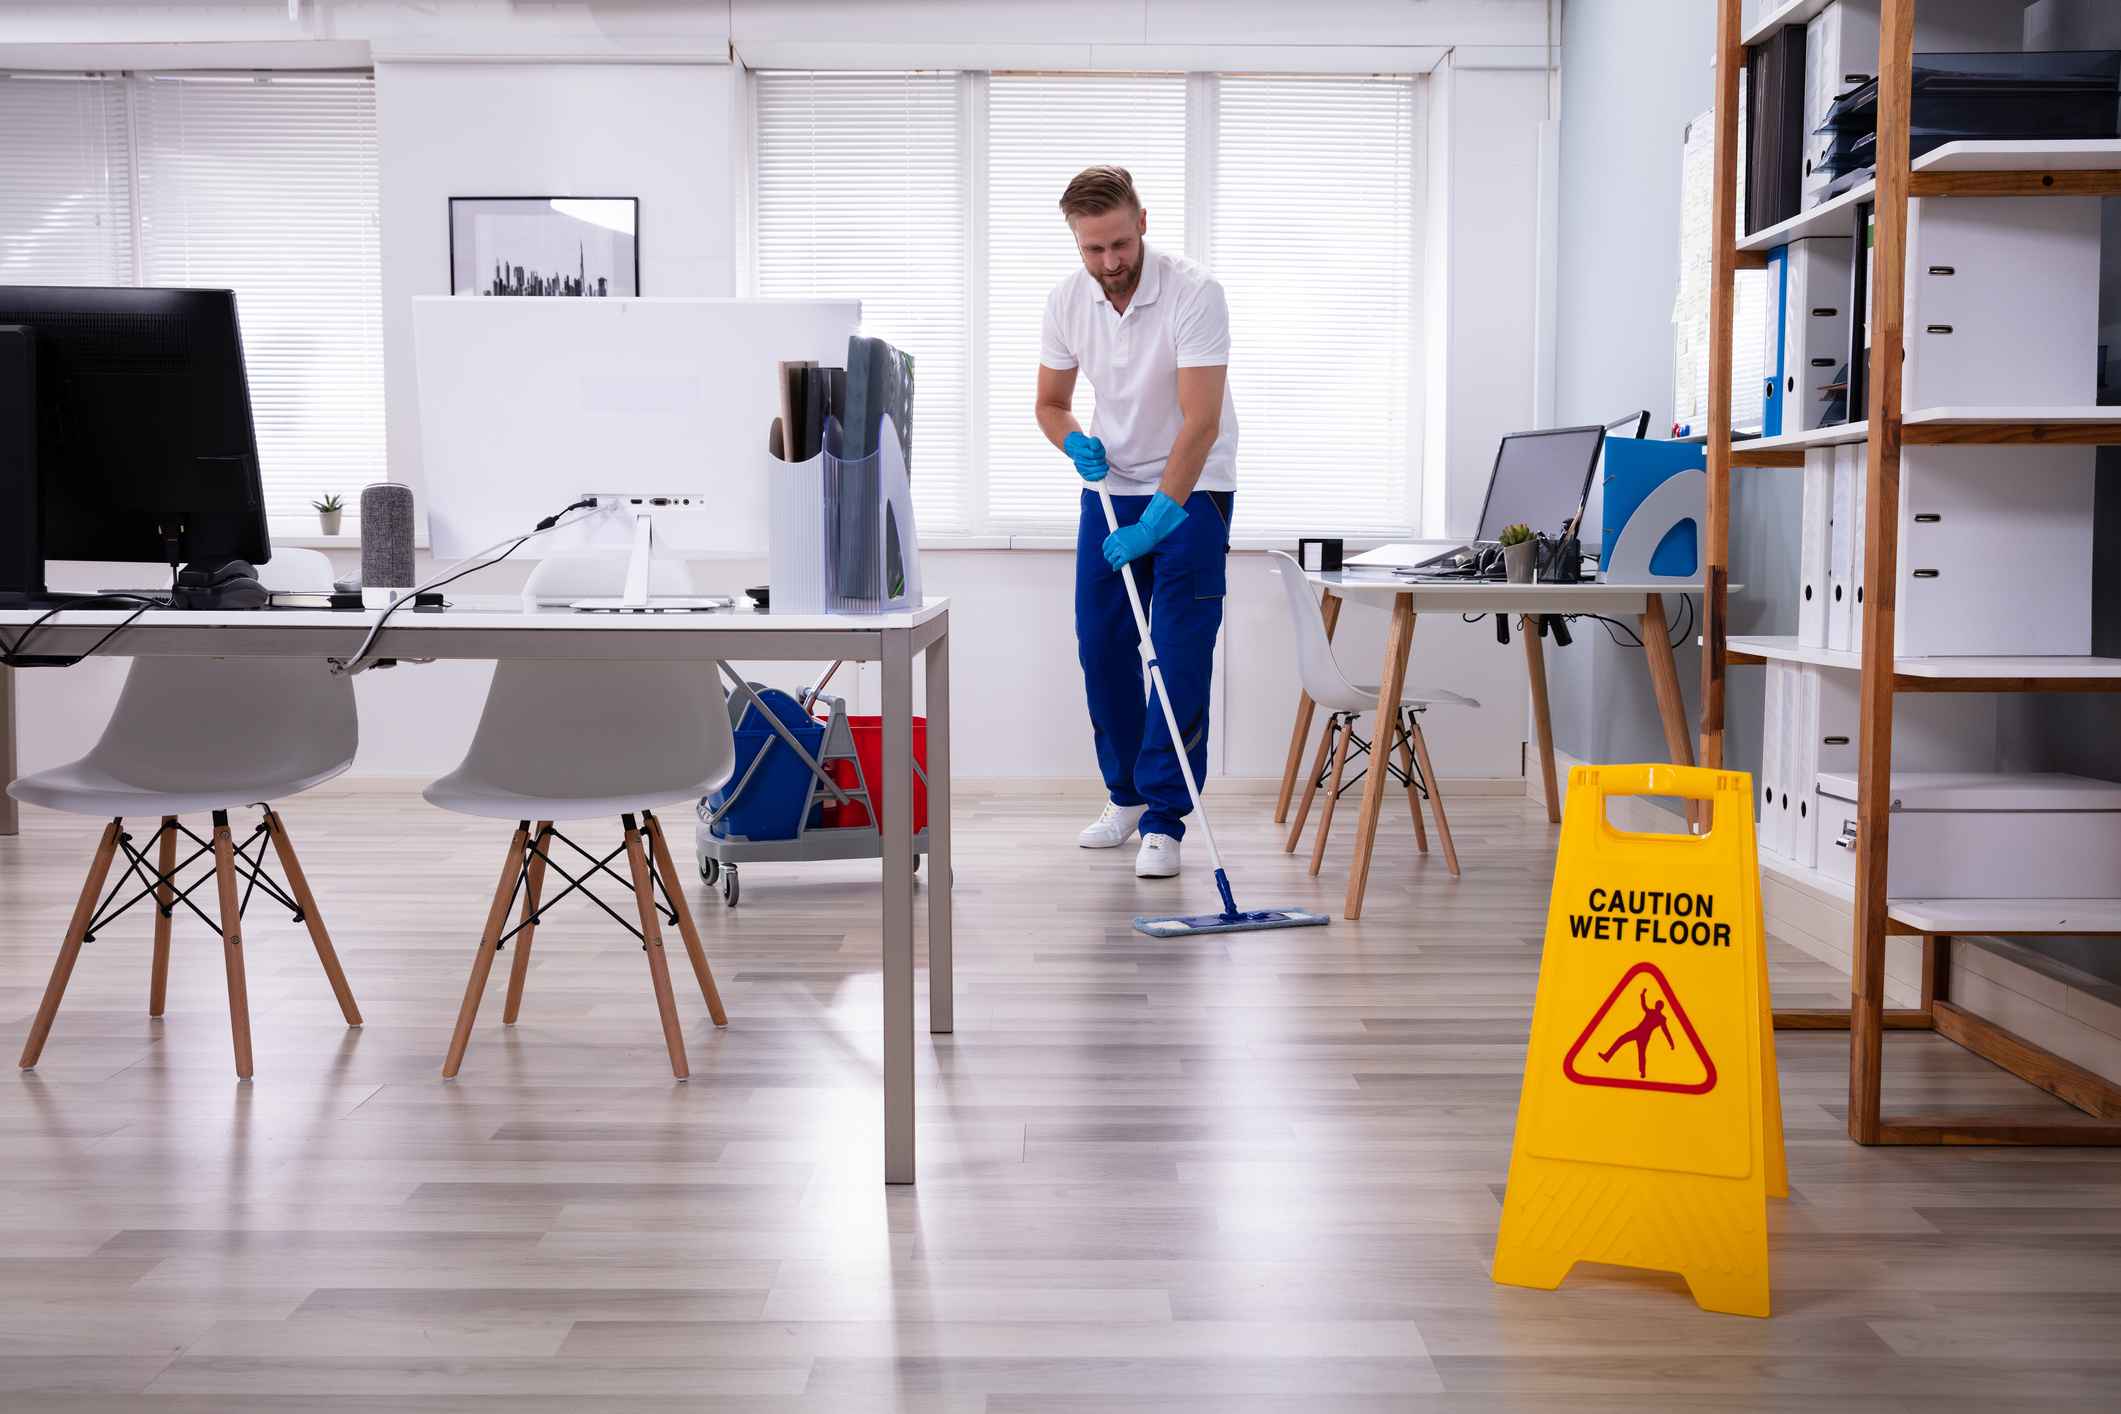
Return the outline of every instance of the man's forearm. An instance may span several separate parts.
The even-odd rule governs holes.
[[[1215,443],[1218,433],[1218,420],[1204,424],[1193,420],[1187,421],[1174,441],[1159,484],[1159,491],[1183,506],[1192,493],[1202,473],[1207,455]]]
[[[1071,409],[1047,404],[1039,404],[1036,409],[1036,418],[1041,430],[1056,448],[1061,447],[1069,433],[1083,430],[1079,421]]]

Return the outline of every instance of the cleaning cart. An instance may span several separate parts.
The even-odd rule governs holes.
[[[814,686],[794,694],[748,682],[728,698],[736,744],[735,769],[727,786],[699,802],[695,849],[702,880],[720,890],[725,906],[739,903],[741,865],[759,862],[800,862],[881,858],[882,834],[877,814],[882,774],[882,718],[848,715],[844,699],[822,692],[839,666],[836,662]],[[914,718],[914,870],[928,847],[924,718]]]

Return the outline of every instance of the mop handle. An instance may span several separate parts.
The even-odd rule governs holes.
[[[1132,572],[1131,562],[1122,565],[1120,571],[1136,623],[1144,656],[1147,660],[1155,695],[1161,705],[1170,738],[1214,868],[1220,872],[1223,867],[1170,698],[1164,684],[1149,625]],[[1109,490],[1101,479],[1096,485],[1109,532],[1116,532],[1118,526]]]

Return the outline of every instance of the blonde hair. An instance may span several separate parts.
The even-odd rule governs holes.
[[[1125,168],[1114,165],[1097,165],[1084,170],[1070,181],[1058,203],[1063,216],[1071,221],[1078,217],[1100,215],[1124,205],[1138,211],[1142,208],[1129,172]]]

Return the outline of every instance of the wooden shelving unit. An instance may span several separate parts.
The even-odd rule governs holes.
[[[1854,944],[1850,1008],[1776,1012],[1777,1028],[1850,1029],[1849,1135],[1863,1144],[2121,1144],[2121,1088],[1953,1004],[1947,996],[1949,937],[1971,933],[2099,934],[2121,931],[2121,900],[1895,900],[1887,897],[1893,705],[1898,692],[2121,692],[2121,663],[2111,659],[1894,659],[1901,449],[1908,444],[2121,444],[2121,410],[2105,408],[1944,408],[1902,413],[1902,367],[1910,197],[2121,195],[2121,142],[1950,144],[1909,165],[1914,0],[1881,0],[1876,181],[1754,236],[1739,236],[1736,197],[1738,89],[1748,41],[1819,12],[1824,0],[1793,0],[1743,32],[1740,0],[1720,0],[1717,48],[1707,453],[1709,486],[1700,761],[1706,767],[1722,765],[1726,668],[1776,657],[1859,669],[1861,675],[1858,826],[1863,843],[1854,892]],[[1864,200],[1874,201],[1869,422],[1735,445],[1730,440],[1734,271],[1762,265],[1764,252],[1796,236],[1845,232]],[[1867,443],[1863,629],[1860,655],[1797,648],[1793,640],[1727,640],[1730,467],[1801,466],[1807,447]],[[2084,1111],[2083,1118],[1882,1116],[1883,1033],[1895,1029],[1932,1029]],[[1885,1007],[1883,962],[1889,934],[1923,939],[1922,1007],[1910,1010]]]

